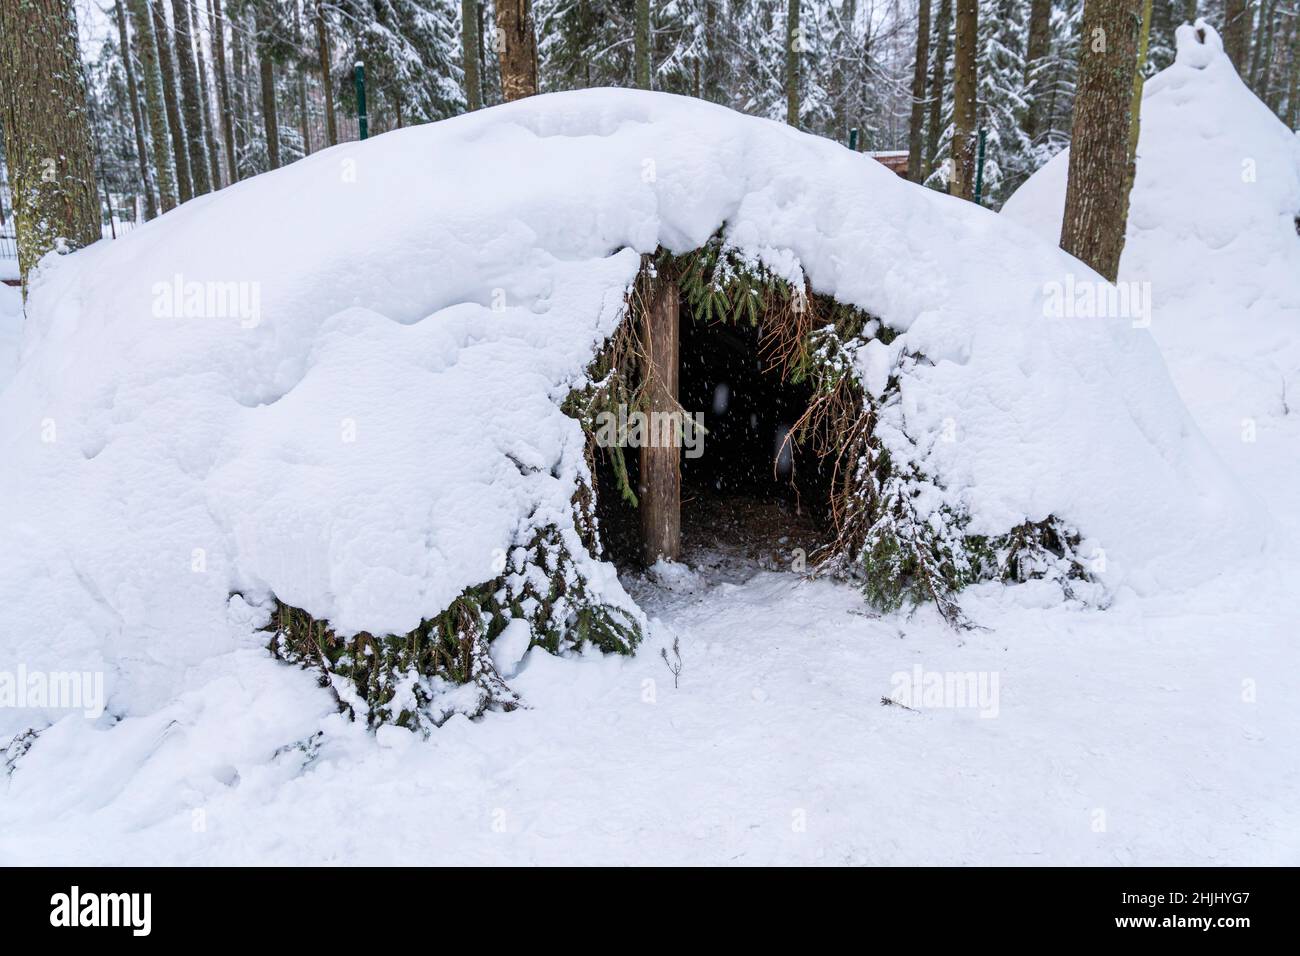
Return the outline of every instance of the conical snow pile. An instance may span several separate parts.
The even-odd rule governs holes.
[[[1300,140],[1241,82],[1214,29],[1202,20],[1178,27],[1176,62],[1145,83],[1135,179],[1119,282],[1149,290],[1153,307],[1151,330],[1166,357],[1180,392],[1216,448],[1262,492],[1279,491],[1278,479],[1290,484],[1285,461],[1300,467],[1300,434],[1296,425],[1300,391]],[[1062,152],[1032,177],[1007,202],[1001,214],[1054,242],[1059,238],[1069,156]],[[1276,453],[1261,453],[1252,446],[1271,441]],[[1280,469],[1276,476],[1266,470],[1266,460]]]

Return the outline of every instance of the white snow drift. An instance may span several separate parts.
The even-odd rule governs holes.
[[[109,718],[159,708],[211,670],[215,656],[262,643],[252,629],[271,594],[347,631],[401,632],[438,613],[464,588],[494,577],[499,555],[547,521],[571,528],[569,500],[582,469],[583,434],[558,406],[618,321],[642,252],[695,249],[722,227],[729,243],[782,274],[875,314],[904,335],[871,361],[887,366],[903,347],[928,359],[901,382],[907,426],[926,465],[973,517],[972,531],[995,533],[1055,513],[1105,553],[1104,582],[1144,590],[1188,584],[1260,543],[1253,504],[1215,458],[1181,403],[1149,334],[1126,318],[1045,318],[1045,283],[1098,280],[1087,268],[1006,218],[903,182],[873,161],[827,141],[698,101],[657,94],[600,90],[547,96],[320,152],[292,166],[194,201],[127,236],[45,264],[32,286],[20,368],[0,397],[4,454],[0,472],[0,660],[38,670],[106,671]],[[610,567],[587,562],[607,601],[630,605]],[[0,710],[0,740],[45,718]],[[1181,200],[1189,207],[1208,201],[1204,190]]]

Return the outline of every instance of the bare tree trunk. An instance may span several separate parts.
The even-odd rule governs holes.
[[[173,23],[175,34],[175,53],[180,80],[180,95],[193,191],[196,196],[211,192],[209,168],[205,148],[203,130],[204,126],[195,66],[193,43],[189,25],[187,0],[171,0]]]
[[[268,158],[268,167],[272,170],[279,168],[281,161],[279,143],[279,126],[275,90],[274,65],[271,52],[272,32],[274,24],[274,11],[270,0],[262,0],[256,11],[258,46],[257,52],[259,65],[263,120]]]
[[[485,38],[487,33],[485,3],[478,2],[478,32],[477,36],[479,64],[479,75],[482,86],[480,93],[483,104],[488,106],[488,63]]]
[[[930,21],[930,0],[918,0],[918,16],[917,33],[908,144],[909,153],[907,170],[909,179],[919,183],[924,181],[926,173],[923,151],[924,126]]]
[[[1262,40],[1259,44],[1260,54],[1260,66],[1254,82],[1256,94],[1269,105],[1272,110],[1276,113],[1276,104],[1273,95],[1272,73],[1273,69],[1273,53],[1277,0],[1270,0],[1265,7],[1264,20],[1261,25],[1263,33]]]
[[[1284,116],[1282,106],[1286,91],[1287,75],[1285,71],[1290,47],[1290,36],[1295,24],[1296,15],[1287,13],[1284,9],[1277,9],[1268,55],[1267,82],[1269,94],[1266,101],[1272,111],[1281,118]],[[1282,4],[1274,4],[1280,8]]]
[[[1074,104],[1067,190],[1060,246],[1096,270],[1107,279],[1115,282],[1124,245],[1129,183],[1129,144],[1131,133],[1131,109],[1142,0],[1086,0],[1077,89]]]
[[[537,43],[530,0],[497,0],[496,6],[499,55],[503,97],[508,103],[538,93]]]
[[[231,95],[233,118],[233,134],[236,157],[236,168],[233,179],[243,178],[238,164],[246,154],[247,142],[248,108],[248,94],[246,78],[247,68],[247,44],[244,39],[245,33],[245,25],[242,18],[236,15],[231,17],[231,38],[232,58]]]
[[[1265,0],[1261,7],[1258,21],[1255,27],[1256,36],[1250,61],[1248,84],[1257,95],[1261,95],[1260,83],[1263,57],[1271,28],[1273,9],[1273,0]]]
[[[1041,101],[1042,78],[1039,74],[1039,69],[1050,48],[1050,23],[1052,0],[1031,0],[1025,63],[1025,83],[1029,98],[1029,105],[1025,112],[1022,128],[1030,142],[1036,144],[1042,131],[1043,108]]]
[[[468,111],[476,111],[482,107],[482,93],[478,57],[478,0],[461,0],[462,36],[462,54],[465,90]]]
[[[326,119],[327,144],[331,146],[338,144],[338,135],[331,75],[330,53],[327,26],[323,10],[323,0],[316,0],[316,11],[315,22],[324,96],[324,108]]]
[[[716,102],[720,100],[718,88],[719,84],[721,60],[717,35],[717,5],[720,0],[703,0],[705,23],[705,58],[701,81],[700,97]],[[854,0],[843,0],[851,4]]]
[[[646,90],[651,89],[651,33],[650,0],[635,0],[634,47],[634,82],[636,87]]]
[[[199,14],[193,4],[198,0],[185,0],[190,30],[195,50],[199,92],[203,122],[203,135],[205,152],[208,158],[212,190],[221,189],[222,183],[220,152],[217,145],[217,120],[214,116],[207,59],[201,35]]]
[[[929,92],[929,113],[924,165],[924,176],[928,177],[931,170],[930,165],[935,159],[942,130],[942,115],[946,78],[946,63],[950,49],[949,39],[952,23],[952,0],[940,0],[935,27],[935,50],[933,71]]]
[[[1294,131],[1300,123],[1300,103],[1297,98],[1300,93],[1300,4],[1297,4],[1293,13],[1292,20],[1290,49],[1291,53],[1289,90],[1287,100],[1287,125]]]
[[[221,129],[227,169],[227,178],[230,183],[238,182],[239,176],[235,156],[235,146],[233,126],[233,117],[224,46],[225,21],[220,0],[210,0],[208,8],[212,41],[214,66],[221,116]]]
[[[158,54],[152,19],[147,0],[126,0],[134,47],[140,67],[153,156],[154,171],[156,175],[160,210],[166,212],[175,207],[177,200],[176,176],[169,144],[170,137],[160,75]]]
[[[834,31],[830,41],[829,52],[831,67],[829,92],[832,105],[832,128],[837,139],[854,125],[849,118],[852,108],[849,104],[847,70],[849,52],[854,46],[852,26],[855,14],[855,0],[842,0],[838,14],[832,16]],[[713,30],[709,25],[706,29],[706,38]]]
[[[296,53],[295,67],[296,87],[299,114],[300,134],[302,138],[304,157],[312,152],[306,89],[306,80],[303,57],[300,55],[303,49],[299,0],[293,0],[293,36]]]
[[[787,124],[798,129],[800,119],[799,86],[800,82],[799,59],[801,54],[800,15],[800,0],[787,0],[786,63],[786,80]]]
[[[1251,10],[1251,0],[1226,0],[1224,8],[1224,22],[1222,36],[1225,51],[1239,73],[1245,77],[1250,44]]]
[[[52,251],[73,251],[100,239],[100,209],[94,180],[95,172],[83,74],[81,70],[74,13],[70,0],[26,0],[20,3],[6,1],[0,4],[0,101],[7,165],[10,172],[20,275],[25,296],[30,275],[42,256]]]
[[[141,107],[135,73],[134,59],[125,8],[124,0],[115,0],[114,8],[120,46],[127,83],[127,89],[131,104],[131,115],[140,177],[145,199],[145,218],[152,221],[158,214],[158,206],[153,187],[145,138],[144,117]]]
[[[175,165],[178,195],[181,203],[193,198],[193,185],[184,129],[178,104],[175,63],[167,19],[162,6],[163,0],[151,0],[150,5],[158,51],[163,96]]]
[[[976,51],[978,39],[978,0],[956,0],[956,22],[954,52],[954,74],[953,135],[951,147],[952,173],[949,184],[949,194],[967,199],[973,199],[975,154],[974,145],[976,118]]]

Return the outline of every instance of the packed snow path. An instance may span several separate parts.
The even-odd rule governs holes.
[[[1300,862],[1299,772],[1292,751],[1300,732],[1293,615],[1295,562],[1227,578],[1190,594],[1121,602],[1104,613],[1063,607],[1033,586],[982,589],[969,601],[973,616],[988,628],[958,638],[929,611],[873,619],[853,589],[762,571],[743,583],[683,573],[668,590],[637,589],[661,627],[635,658],[554,659],[535,648],[514,682],[533,708],[469,723],[457,717],[426,741],[390,727],[374,738],[332,714],[329,701],[296,672],[248,651],[223,666],[228,676],[152,716],[127,719],[107,733],[74,718],[52,728],[21,764],[0,801],[0,863],[397,863],[1252,864]],[[980,708],[906,710],[879,703],[893,691],[894,673],[923,671],[997,674],[996,716],[982,717]],[[324,744],[310,761],[297,749],[271,759],[274,748],[325,729]],[[676,633],[684,663],[678,689],[658,652]]]

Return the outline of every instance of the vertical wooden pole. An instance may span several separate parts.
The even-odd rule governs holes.
[[[358,119],[359,139],[364,140],[368,138],[368,120],[365,85],[365,72],[364,65],[359,62],[354,65],[354,82]]]
[[[661,440],[668,431],[655,423],[655,413],[662,415],[678,410],[679,292],[675,282],[665,281],[659,285],[643,320],[642,345],[646,359],[648,425],[640,452],[640,507],[642,520],[643,556],[647,566],[660,559],[677,560],[680,556],[680,446],[676,441],[666,443]]]

